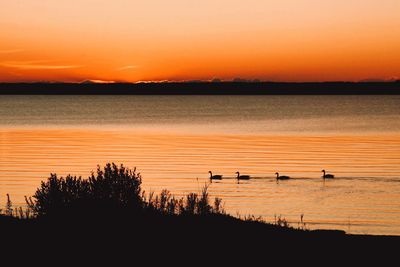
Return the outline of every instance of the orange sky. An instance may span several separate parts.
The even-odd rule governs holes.
[[[288,81],[357,80],[374,78],[387,79],[400,77],[400,0],[394,0],[217,0],[148,0],[144,1],[126,0],[20,0],[1,0],[0,15],[0,81],[80,81],[88,79],[121,81],[211,79],[216,77],[228,80],[238,77],[252,79]]]

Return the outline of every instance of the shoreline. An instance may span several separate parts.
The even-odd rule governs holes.
[[[257,221],[247,221],[236,218],[229,215],[217,216],[164,217],[157,216],[146,218],[120,216],[104,216],[80,219],[74,218],[60,217],[55,219],[26,221],[19,219],[11,219],[0,215],[0,225],[3,230],[7,228],[7,232],[3,232],[3,241],[9,241],[13,239],[26,240],[38,240],[39,244],[48,244],[52,242],[60,242],[51,233],[60,229],[65,236],[62,242],[72,243],[81,236],[86,236],[85,242],[93,245],[94,240],[102,236],[93,235],[92,231],[103,234],[106,241],[109,237],[114,242],[122,242],[128,236],[143,240],[148,239],[156,243],[166,239],[173,246],[178,246],[184,243],[186,239],[197,240],[197,246],[206,246],[213,242],[217,242],[222,246],[234,246],[246,242],[252,244],[258,242],[257,240],[269,240],[270,244],[264,246],[272,250],[277,243],[282,244],[298,243],[318,246],[322,245],[326,248],[336,248],[369,249],[373,247],[381,249],[387,249],[393,246],[397,247],[400,243],[400,236],[390,235],[380,235],[348,234],[341,230],[305,230],[285,227]],[[304,247],[299,251],[308,249]],[[141,230],[137,233],[135,229]]]

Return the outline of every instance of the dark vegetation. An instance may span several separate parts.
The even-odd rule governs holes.
[[[0,84],[0,94],[17,95],[21,94],[34,95],[317,95],[381,95],[388,94],[393,95],[400,94],[400,81],[388,82],[353,82],[289,83],[267,82],[237,82],[201,82],[139,83],[135,84],[131,83],[100,84],[86,83],[4,83]]]
[[[118,166],[114,164],[108,164],[102,169],[98,166],[97,171],[91,175],[88,179],[69,175],[64,178],[52,173],[46,182],[42,182],[40,188],[38,188],[33,198],[26,198],[28,214],[35,218],[47,218],[76,215],[89,217],[117,213],[113,216],[120,214],[137,217],[150,215],[175,216],[204,216],[216,214],[221,215],[225,214],[221,204],[221,199],[215,198],[214,204],[210,205],[209,196],[207,190],[208,186],[206,184],[200,195],[196,193],[189,194],[185,197],[177,199],[167,190],[163,190],[158,196],[152,192],[147,195],[141,188],[142,178],[140,174],[136,172],[136,169],[130,170],[122,165]],[[16,212],[15,216],[21,218],[29,217]]]
[[[55,173],[39,187],[32,198],[26,198],[27,207],[13,209],[9,195],[5,208],[0,213],[0,226],[2,230],[2,240],[18,246],[30,241],[38,248],[48,247],[84,249],[105,249],[106,253],[115,252],[121,257],[130,257],[131,253],[145,253],[153,255],[186,256],[205,258],[207,253],[233,253],[228,260],[237,253],[258,253],[259,257],[267,250],[276,253],[281,253],[289,249],[300,251],[312,249],[328,249],[343,250],[347,248],[369,248],[397,248],[400,244],[400,239],[396,237],[346,235],[343,231],[308,231],[302,215],[298,228],[291,227],[285,219],[280,217],[275,218],[275,223],[269,224],[256,217],[235,218],[225,213],[221,199],[210,200],[206,184],[201,192],[189,194],[178,199],[165,189],[159,195],[144,192],[141,187],[142,179],[140,174],[121,165],[108,164],[103,168],[99,168],[87,179],[72,176],[58,177]]]

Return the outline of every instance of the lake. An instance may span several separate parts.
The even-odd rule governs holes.
[[[210,195],[222,197],[226,211],[233,214],[261,216],[269,222],[273,222],[275,216],[283,216],[296,228],[302,213],[308,229],[342,229],[350,233],[369,234],[400,234],[400,96],[0,96],[0,203],[6,203],[6,193],[10,194],[14,205],[24,205],[24,195],[32,196],[36,189],[51,173],[80,175],[86,178],[98,164],[109,162],[121,163],[132,168],[136,167],[143,177],[144,190],[159,192],[164,188],[179,196],[189,192],[198,192],[209,180],[208,170],[224,175],[224,180],[209,184]],[[252,180],[236,183],[235,171],[251,176]],[[322,168],[337,177],[332,180],[321,180]],[[276,181],[275,172],[293,177],[288,181]]]

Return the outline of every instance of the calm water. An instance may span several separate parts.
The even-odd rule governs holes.
[[[208,180],[208,171],[213,170],[215,174],[223,174],[225,179],[210,186],[211,195],[223,198],[227,210],[232,214],[251,214],[263,216],[267,221],[273,221],[275,215],[282,215],[296,226],[302,213],[308,228],[342,229],[352,233],[387,234],[400,234],[400,96],[0,96],[0,201],[5,204],[5,194],[9,192],[15,205],[23,205],[23,195],[32,195],[42,180],[46,179],[52,171],[60,175],[73,174],[87,176],[97,165],[112,161],[138,168],[144,178],[144,188],[148,191],[159,191],[165,187],[177,195],[199,190]],[[237,184],[233,174],[238,170],[243,174],[250,174],[254,179]],[[274,176],[275,171],[292,176],[293,180],[276,183]],[[323,182],[320,169],[325,169],[336,175],[337,179]]]

